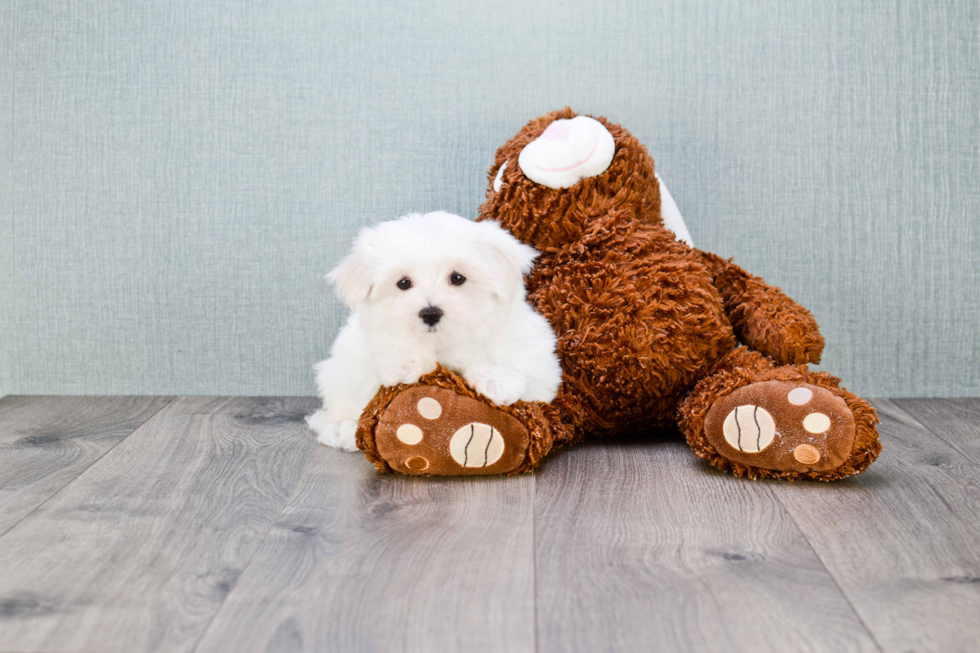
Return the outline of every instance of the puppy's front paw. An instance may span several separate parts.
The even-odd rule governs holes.
[[[486,367],[473,370],[464,375],[465,380],[478,392],[484,395],[496,404],[503,406],[510,405],[519,400],[527,389],[527,381],[522,376],[503,368],[491,367]]]
[[[337,438],[334,447],[349,452],[357,451],[358,448],[356,442],[357,422],[353,420],[343,420],[339,425]]]
[[[320,443],[343,451],[352,452],[357,450],[356,437],[357,423],[352,420],[345,420],[338,423],[329,421],[325,411],[320,410],[306,418],[307,423],[316,434]]]

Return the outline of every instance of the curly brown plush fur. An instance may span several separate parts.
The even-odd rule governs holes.
[[[837,388],[839,379],[802,370],[773,370],[774,366],[818,362],[825,342],[811,313],[778,290],[729,261],[679,242],[663,225],[654,162],[643,145],[625,129],[600,117],[596,118],[612,133],[617,147],[608,171],[564,189],[550,189],[523,176],[518,161],[521,150],[556,120],[578,115],[568,107],[531,121],[498,151],[487,181],[507,162],[499,192],[490,185],[478,220],[495,220],[542,253],[528,280],[529,300],[555,327],[565,380],[553,405],[560,411],[570,442],[586,436],[636,432],[677,423],[680,405],[700,380],[709,380],[719,364],[742,344],[772,358],[756,377],[742,376],[744,383],[775,377],[804,379],[814,384]],[[847,399],[859,428],[854,457],[836,476],[860,472],[878,455],[873,408],[844,390],[835,390]],[[688,416],[738,387],[728,382],[715,382],[689,402],[681,426],[700,455],[706,451],[696,430],[704,426]],[[800,476],[794,472],[752,471],[729,465],[734,474]]]
[[[780,289],[768,285],[760,278],[749,274],[734,264],[708,252],[701,252],[704,261],[711,271],[714,284],[724,299],[725,310],[739,340],[752,348],[769,356],[778,364],[794,364],[819,363],[824,344],[824,340],[812,315],[809,311],[782,293]]]
[[[515,137],[499,148],[489,174],[491,185],[478,219],[491,219],[500,221],[520,240],[541,250],[574,242],[600,217],[620,207],[652,223],[661,224],[659,185],[655,177],[653,161],[642,144],[626,130],[601,118],[597,118],[613,136],[616,144],[616,152],[608,169],[599,176],[584,179],[569,189],[553,189],[534,183],[523,175],[518,164],[519,153],[529,143],[539,137],[554,120],[574,118],[577,114],[567,107],[530,121]],[[508,165],[504,172],[500,192],[493,191],[492,184],[499,169],[506,161]]]
[[[518,160],[521,150],[556,120],[578,115],[568,108],[534,119],[498,150],[488,176],[487,200],[480,208],[478,220],[495,220],[541,254],[527,281],[529,302],[554,326],[564,379],[552,406],[516,405],[499,409],[519,416],[528,429],[537,428],[534,447],[520,470],[531,469],[553,445],[574,442],[586,436],[636,432],[677,424],[697,455],[738,476],[833,480],[863,471],[880,453],[874,410],[867,402],[839,387],[840,380],[825,373],[809,372],[804,364],[819,361],[824,343],[812,314],[780,291],[728,261],[679,242],[663,225],[654,163],[643,145],[622,127],[597,117],[615,139],[615,153],[607,171],[563,189],[549,189],[523,175]],[[726,459],[707,439],[704,420],[713,404],[744,386],[773,379],[809,385],[840,406],[848,424],[847,409],[853,414],[855,432],[850,456],[834,470],[805,472],[751,467]],[[381,470],[387,468],[371,441],[378,414],[403,387],[382,390],[365,412],[357,431],[360,446]],[[441,369],[419,382],[450,388],[464,396],[476,396],[460,378]],[[491,183],[506,162],[499,191]],[[808,457],[805,451],[791,464],[799,468]]]
[[[535,183],[522,174],[517,160],[522,149],[556,120],[577,115],[568,108],[532,121],[498,151],[489,178],[507,161],[500,192],[489,190],[478,220],[497,220],[520,239],[542,251],[528,282],[529,300],[555,327],[565,380],[558,405],[576,414],[565,416],[577,439],[586,433],[605,435],[673,424],[680,401],[709,368],[738,345],[737,334],[766,346],[766,336],[776,331],[786,342],[772,340],[774,348],[794,361],[813,349],[809,332],[795,327],[808,319],[814,333],[817,328],[808,311],[769,286],[716,257],[702,253],[679,241],[663,226],[659,210],[659,186],[654,175],[654,163],[643,145],[623,128],[597,117],[615,138],[616,152],[608,171],[565,189],[550,189]],[[738,334],[725,309],[738,314]],[[764,308],[774,297],[780,301],[771,311]],[[714,282],[721,278],[728,297]]]
[[[673,424],[677,405],[709,366],[738,344],[721,302],[698,252],[675,240],[665,228],[614,212],[596,218],[572,247],[546,249],[528,280],[529,300],[552,324],[558,336],[558,352],[564,371],[561,404],[568,408],[577,402],[577,418],[566,418],[566,423],[575,426],[575,440],[584,433],[605,435]]]

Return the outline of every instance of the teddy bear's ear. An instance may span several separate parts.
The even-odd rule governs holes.
[[[485,255],[489,257],[493,263],[490,272],[490,282],[493,291],[501,301],[508,302],[515,298],[524,296],[523,275],[529,273],[538,254],[534,248],[522,243],[502,227],[496,221],[488,220],[478,224],[483,226],[484,232],[481,242]]]
[[[666,186],[659,176],[655,174],[659,186],[661,197],[661,216],[665,227],[676,235],[677,239],[694,248],[694,244],[685,222],[675,202]]]
[[[352,252],[346,257],[332,270],[325,277],[334,284],[341,299],[350,307],[368,300],[373,286],[374,269],[364,251],[362,244],[358,242]]]

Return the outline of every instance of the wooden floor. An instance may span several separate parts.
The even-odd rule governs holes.
[[[736,480],[705,467],[676,435],[592,443],[553,454],[536,473],[511,478],[423,479],[377,475],[363,457],[318,446],[302,421],[316,403],[306,398],[8,397],[0,400],[0,651],[426,651],[980,651],[980,400],[878,400],[884,453],[865,475],[833,484]]]

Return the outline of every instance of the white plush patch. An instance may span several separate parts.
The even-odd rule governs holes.
[[[417,409],[420,415],[425,418],[431,420],[437,419],[442,414],[442,407],[436,399],[429,397],[425,397],[420,399],[417,405]]]
[[[495,179],[493,183],[493,188],[494,192],[499,192],[502,186],[503,176],[505,170],[509,162],[505,161],[498,170]]]
[[[771,415],[763,408],[752,405],[743,405],[730,412],[723,424],[723,432],[726,440],[731,447],[737,450],[748,453],[756,453],[762,451],[771,444],[775,436],[776,430],[775,423]]]
[[[810,401],[813,395],[812,391],[807,388],[801,387],[796,387],[788,393],[788,400],[791,404],[798,405],[804,405]]]
[[[504,451],[504,442],[500,433],[491,426],[481,423],[470,423],[457,430],[452,437],[450,443],[450,454],[457,463],[465,467],[485,467],[493,464],[499,460]]]
[[[660,177],[656,174],[661,194],[661,216],[664,222],[665,227],[674,233],[679,240],[694,248],[693,240],[678,208],[668,189]]]
[[[809,432],[815,434],[820,434],[825,432],[831,427],[831,421],[829,417],[822,413],[815,412],[808,415],[804,418],[803,423],[804,428]]]
[[[397,429],[396,434],[397,438],[402,442],[409,445],[417,445],[423,438],[423,432],[419,427],[412,424],[403,424]]]
[[[595,119],[584,116],[553,121],[541,136],[524,147],[519,156],[518,162],[523,174],[536,183],[555,189],[571,187],[583,179],[601,174],[609,167],[615,152],[615,142],[608,130]]]

